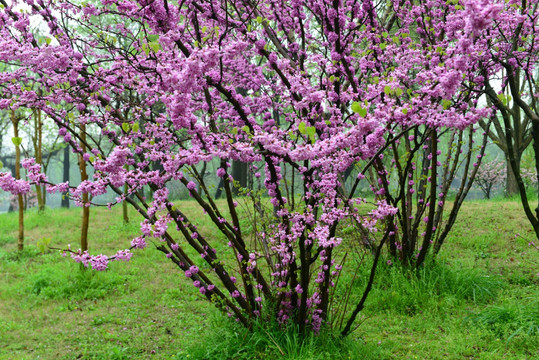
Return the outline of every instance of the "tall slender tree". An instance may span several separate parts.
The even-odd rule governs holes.
[[[13,127],[14,136],[12,140],[15,147],[15,179],[20,181],[21,177],[21,151],[22,139],[19,135],[19,126],[20,118],[16,114],[15,110],[11,110],[11,120]],[[17,242],[18,250],[21,251],[24,249],[24,207],[23,194],[19,192],[17,196],[18,210],[18,220],[19,224],[18,229],[18,240]]]

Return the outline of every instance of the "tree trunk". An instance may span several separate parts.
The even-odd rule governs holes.
[[[70,149],[67,145],[64,149],[63,170],[63,182],[69,182],[70,178],[70,153],[69,155]],[[62,198],[61,206],[67,208],[71,207],[70,206],[69,199],[67,195],[64,195]]]
[[[517,181],[513,171],[512,168],[511,164],[507,157],[507,153],[506,155],[506,183],[505,196],[508,197],[518,194],[519,192]],[[521,157],[521,154],[516,154],[515,159],[519,165],[520,168]]]
[[[18,250],[21,251],[24,249],[24,207],[23,196],[20,192],[18,195],[19,227],[18,236]],[[16,145],[15,172],[15,177],[17,180],[21,180],[20,167],[20,155],[21,157],[20,145]],[[11,109],[11,119],[13,124],[14,132],[14,137],[17,138],[19,137],[19,133],[18,129],[19,119],[15,117],[15,112]]]
[[[128,210],[127,202],[124,198],[123,204],[122,202],[123,216],[123,220],[124,224],[128,224],[129,223]],[[128,192],[128,186],[127,181],[124,185],[124,196],[128,197],[127,196]],[[128,165],[125,165],[125,169],[128,170]]]
[[[88,193],[83,193],[82,197],[83,207],[82,219],[81,232],[81,248],[82,252],[88,250],[88,238],[89,216],[89,198]],[[85,143],[86,139],[86,134],[85,132],[86,128],[84,124],[80,124],[80,132],[81,142],[82,154],[79,154],[79,166],[81,177],[81,182],[88,180],[88,177],[86,169],[86,165],[82,155],[87,151]]]
[[[236,180],[241,188],[245,188],[247,185],[247,164],[243,162],[237,161],[233,161],[232,168],[232,175],[236,183]],[[232,190],[234,194],[234,195],[238,195],[239,193],[238,189],[235,185]]]
[[[222,195],[223,190],[224,182],[223,178],[221,177],[218,184],[215,195],[215,199],[219,199]]]

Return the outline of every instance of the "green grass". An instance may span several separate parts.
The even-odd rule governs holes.
[[[349,337],[341,341],[329,330],[321,336],[300,340],[295,329],[281,329],[274,324],[261,324],[252,332],[246,331],[213,308],[161,253],[151,248],[136,252],[129,263],[112,263],[107,272],[81,271],[79,265],[53,251],[41,254],[36,245],[42,238],[50,238],[53,247],[63,247],[70,242],[75,249],[79,237],[80,209],[47,210],[41,214],[30,210],[26,215],[25,251],[16,251],[17,214],[0,214],[0,359],[147,359],[458,359],[539,359],[539,252],[527,246],[533,235],[518,202],[497,199],[492,201],[475,201],[465,203],[453,231],[436,262],[414,275],[395,265],[381,264],[371,294],[359,319],[360,327]],[[121,225],[121,209],[91,209],[90,247],[93,252],[109,254],[128,246],[131,239],[138,234],[138,220],[131,210],[131,224]],[[200,232],[213,234],[213,227],[190,200],[179,203],[185,213],[195,216]],[[367,260],[353,286],[358,293],[363,289],[368,268]],[[344,277],[339,281],[343,287],[334,296],[339,297],[351,279]],[[227,248],[224,240],[216,246],[219,254]]]

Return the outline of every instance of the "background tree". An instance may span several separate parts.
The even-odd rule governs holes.
[[[537,24],[539,13],[537,1],[514,4],[495,21],[496,26],[490,34],[484,35],[483,42],[487,56],[482,63],[484,82],[484,92],[496,109],[501,119],[503,126],[502,132],[498,131],[498,136],[504,138],[511,172],[515,177],[523,207],[527,217],[539,239],[539,206],[532,210],[520,169],[521,149],[525,147],[527,141],[531,141],[535,156],[535,170],[539,171],[539,109],[537,99],[539,92],[536,80],[539,51],[539,43],[537,39]],[[501,89],[496,90],[492,79],[499,73],[503,73]],[[528,123],[531,128],[531,138],[526,138],[526,130]],[[539,193],[537,186],[534,191]]]
[[[484,193],[486,199],[490,199],[492,189],[497,186],[504,184],[506,181],[506,163],[495,158],[494,160],[483,162],[479,168],[477,174],[475,181],[476,183]]]
[[[506,168],[505,172],[506,176],[505,192],[506,196],[517,195],[519,192],[517,181],[512,169],[508,151],[507,138],[511,137],[515,154],[514,159],[520,169],[522,156],[533,140],[531,129],[531,119],[521,110],[519,106],[512,102],[512,98],[507,87],[499,96],[510,119],[511,126],[508,130],[505,126],[503,120],[498,116],[492,118],[493,122],[488,132],[489,137],[498,148],[503,151],[506,161]],[[515,73],[516,81],[521,85],[520,92],[524,91],[523,87],[527,83],[520,80],[522,71],[518,68]],[[487,131],[487,125],[484,120],[480,120],[480,124],[484,131]],[[492,105],[490,98],[487,98],[487,104]]]

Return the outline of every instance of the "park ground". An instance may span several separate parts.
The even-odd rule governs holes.
[[[534,237],[517,200],[465,201],[454,229],[436,262],[414,276],[385,261],[380,268],[358,328],[349,338],[339,341],[330,334],[309,338],[301,344],[294,332],[263,328],[249,333],[229,321],[208,303],[162,253],[151,247],[136,252],[129,263],[113,263],[106,272],[83,271],[68,257],[64,258],[56,251],[40,251],[38,244],[50,238],[50,246],[62,247],[70,243],[75,248],[79,237],[80,209],[48,209],[42,213],[31,210],[26,213],[26,246],[23,252],[16,251],[17,213],[0,214],[0,359],[250,359],[254,358],[319,359],[539,359],[539,251],[528,244]],[[130,240],[138,234],[139,219],[130,211],[130,224],[122,224],[121,208],[100,208],[91,212],[90,247],[92,252],[110,254],[129,245]],[[195,202],[183,201],[179,205],[187,213],[196,215]],[[210,231],[201,223],[201,231]]]

